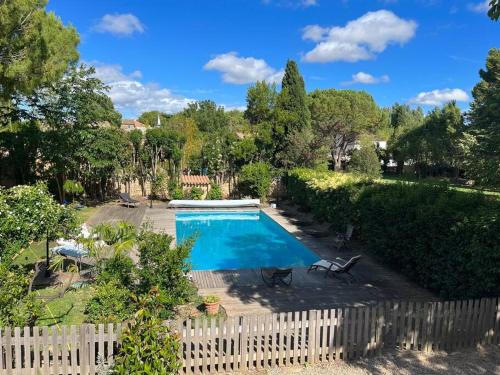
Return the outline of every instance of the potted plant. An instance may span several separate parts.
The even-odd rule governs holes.
[[[218,313],[220,304],[220,299],[218,296],[210,295],[205,297],[203,301],[205,309],[208,315],[215,315]]]

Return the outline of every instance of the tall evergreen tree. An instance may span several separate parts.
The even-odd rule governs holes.
[[[293,123],[289,124],[288,133],[298,130],[310,125],[311,116],[307,104],[307,97],[304,80],[300,73],[296,62],[288,59],[282,83],[282,90],[279,97],[278,104],[279,108],[293,114],[296,118]]]
[[[479,182],[488,185],[500,185],[500,49],[494,48],[489,51],[486,63],[486,70],[481,69],[479,73],[481,80],[473,89],[472,94],[474,99],[471,105],[471,109],[469,116],[472,127],[471,133],[475,136],[475,141],[472,150],[474,165],[469,174]]]

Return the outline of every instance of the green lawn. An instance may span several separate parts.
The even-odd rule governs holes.
[[[458,191],[466,192],[470,193],[479,192],[483,194],[500,198],[500,191],[496,190],[488,189],[484,189],[473,187],[456,184],[446,178],[440,178],[430,177],[422,179],[418,179],[405,176],[384,176],[383,181],[388,183],[399,182],[419,183],[428,184],[435,184],[446,183],[452,188]]]
[[[84,322],[85,318],[84,312],[86,304],[91,298],[93,294],[93,288],[89,286],[81,289],[68,291],[63,297],[53,300],[44,307],[41,317],[37,320],[36,325],[41,326],[45,325],[50,326],[58,324],[63,325],[80,324]],[[47,288],[35,292],[41,296],[50,296],[57,293],[57,289],[51,288]]]

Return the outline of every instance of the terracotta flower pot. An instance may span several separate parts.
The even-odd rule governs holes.
[[[205,309],[208,315],[214,315],[218,314],[219,310],[220,302],[216,302],[210,303],[204,302]]]

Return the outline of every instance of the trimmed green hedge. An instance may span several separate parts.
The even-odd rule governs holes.
[[[380,259],[416,281],[421,285],[437,292],[445,298],[469,298],[487,296],[496,296],[500,294],[500,202],[480,194],[465,193],[442,186],[415,184],[386,184],[379,180],[368,180],[353,175],[330,172],[320,172],[303,169],[296,169],[289,172],[288,191],[291,199],[314,213],[318,218],[332,223],[337,229],[342,230],[347,223],[354,223],[359,237],[367,243],[369,249]]]

